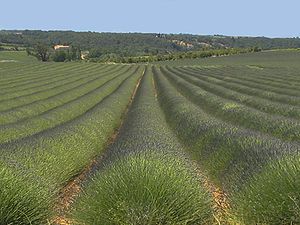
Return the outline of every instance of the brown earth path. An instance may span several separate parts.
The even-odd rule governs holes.
[[[215,223],[219,225],[231,224],[229,220],[230,210],[230,206],[228,198],[228,195],[219,187],[214,184],[209,178],[206,173],[204,173],[202,169],[199,167],[199,163],[193,160],[194,167],[196,168],[196,173],[200,178],[200,179],[203,183],[204,187],[210,192],[213,199],[213,207]]]

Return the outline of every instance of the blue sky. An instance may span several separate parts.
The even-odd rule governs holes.
[[[60,30],[94,31],[105,32],[150,32],[173,33],[213,34],[236,35],[265,36],[274,37],[289,37],[300,36],[300,29],[299,25],[300,19],[300,0],[294,0],[187,0],[126,0],[82,0],[78,1],[64,0],[15,0],[5,1],[1,1],[0,25],[0,29],[27,29]]]

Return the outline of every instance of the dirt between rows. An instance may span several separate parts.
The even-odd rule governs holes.
[[[214,217],[216,224],[220,225],[229,224],[228,218],[230,207],[227,194],[219,187],[217,186],[212,182],[211,181],[207,175],[203,173],[203,172],[199,167],[196,161],[192,162],[194,163],[196,170],[197,175],[201,178],[201,182],[202,181],[205,188],[211,193],[213,200],[213,205]]]

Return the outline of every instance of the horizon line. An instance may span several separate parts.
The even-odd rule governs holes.
[[[299,38],[299,36],[280,36],[250,35],[243,34],[239,35],[216,34],[203,34],[195,33],[181,32],[177,33],[169,32],[163,33],[165,32],[156,32],[146,31],[148,32],[142,31],[105,31],[87,30],[81,29],[83,30],[71,29],[51,29],[38,29],[40,28],[34,29],[23,28],[9,29],[2,29],[1,27],[0,31],[32,31],[53,32],[70,32],[87,33],[91,32],[92,33],[101,33],[122,34],[155,34],[176,35],[185,35],[206,36],[214,36],[235,37],[242,37],[261,38],[265,38],[274,39],[278,38],[280,39],[289,38],[287,39]]]

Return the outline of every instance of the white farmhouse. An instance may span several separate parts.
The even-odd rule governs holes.
[[[71,46],[65,45],[55,45],[54,48],[55,50],[62,49],[66,49],[70,47]]]

